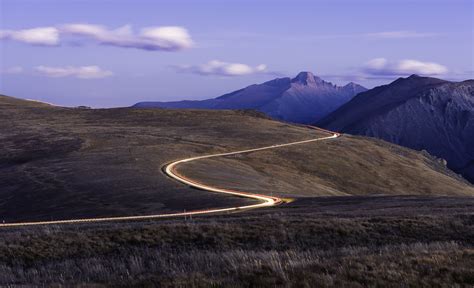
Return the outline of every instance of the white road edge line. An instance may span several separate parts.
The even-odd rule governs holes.
[[[319,138],[269,146],[232,152],[193,157],[172,162],[165,167],[164,172],[170,177],[180,182],[195,188],[217,193],[221,193],[254,199],[263,202],[256,204],[243,206],[224,208],[193,211],[176,213],[117,217],[89,218],[63,220],[29,222],[7,223],[0,223],[0,227],[15,227],[41,225],[70,224],[99,222],[133,220],[141,220],[159,218],[168,218],[217,213],[274,206],[283,202],[281,198],[226,189],[217,188],[196,182],[183,176],[176,172],[176,168],[179,164],[197,160],[230,155],[247,153],[270,149],[283,147],[319,141],[338,138],[341,134],[310,126],[311,128],[333,134],[330,136]]]

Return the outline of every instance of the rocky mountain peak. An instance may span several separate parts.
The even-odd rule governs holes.
[[[324,82],[322,79],[316,76],[310,72],[304,71],[305,72],[301,72],[294,78],[293,78],[291,82],[294,83],[300,83],[305,85],[322,83]]]
[[[367,89],[359,85],[355,84],[344,88],[323,80],[310,72],[300,72],[296,77],[292,78],[287,77],[274,79],[260,84],[256,84],[228,93],[216,98],[199,101],[154,102],[137,103],[135,107],[187,108],[202,109],[253,109],[265,113],[271,117],[288,122],[305,123],[312,123],[327,115],[359,93]]]
[[[343,87],[352,88],[358,87],[361,86],[353,82],[349,82],[349,83],[343,86]]]
[[[420,78],[422,77],[416,74],[413,74],[409,76],[408,79],[411,79]]]

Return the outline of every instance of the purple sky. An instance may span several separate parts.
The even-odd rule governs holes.
[[[284,76],[293,76],[300,71],[310,71],[333,83],[342,84],[353,81],[370,88],[413,73],[455,80],[474,78],[474,9],[472,0],[416,0],[408,1],[398,0],[266,1],[217,1],[73,0],[0,0],[0,94],[44,101],[68,106],[85,105],[96,107],[128,106],[140,101],[158,101],[211,98],[253,84]]]

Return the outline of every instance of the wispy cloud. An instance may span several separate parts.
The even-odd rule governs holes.
[[[389,61],[384,58],[375,58],[365,63],[361,69],[365,74],[379,76],[404,76],[412,74],[417,74],[429,76],[446,74],[448,71],[447,67],[437,63],[433,62],[425,62],[417,60],[412,59],[408,59],[397,61]]]
[[[421,32],[409,30],[398,30],[396,31],[384,31],[364,33],[339,34],[317,35],[310,36],[310,38],[320,40],[341,39],[346,39],[344,38],[350,39],[354,38],[361,39],[405,39],[421,38],[436,37],[442,35],[438,33],[428,32]]]
[[[21,42],[33,45],[56,46],[64,42],[64,38],[70,38],[79,43],[92,41],[102,45],[106,45],[118,47],[143,49],[148,50],[176,51],[192,47],[193,42],[188,32],[185,28],[176,26],[152,27],[141,28],[137,34],[134,33],[131,26],[127,25],[114,29],[110,29],[104,26],[89,24],[66,24],[55,27],[43,27],[21,30],[0,30],[0,39],[4,39]]]
[[[385,80],[393,80],[399,77],[405,77],[413,74],[417,74],[421,76],[438,76],[444,79],[458,80],[470,77],[467,71],[458,72],[449,70],[446,66],[433,62],[428,62],[412,59],[408,59],[393,61],[388,60],[385,58],[374,58],[358,66],[346,68],[346,73],[336,74],[326,74],[320,75],[324,78],[345,81]]]
[[[59,33],[57,28],[53,27],[40,27],[36,28],[19,30],[0,30],[0,39],[7,39],[11,40],[25,43],[35,45],[54,46],[59,44]]]
[[[218,60],[213,60],[201,65],[188,65],[174,66],[180,72],[197,74],[202,75],[232,76],[239,76],[255,74],[260,73],[268,73],[266,64],[261,64],[254,67],[246,64],[225,62]]]
[[[96,41],[100,44],[128,48],[135,48],[147,50],[159,50],[174,51],[192,47],[193,41],[185,28],[173,26],[161,27],[150,27],[141,29],[138,34],[134,34],[130,25],[126,25],[114,30],[110,30],[103,26],[86,24],[68,24],[60,27],[61,34],[84,37]]]
[[[42,75],[49,77],[59,78],[64,77],[73,77],[83,79],[96,79],[109,77],[113,75],[112,71],[104,70],[97,66],[87,66],[75,67],[71,66],[61,67],[39,66],[35,67],[36,72]]]
[[[24,71],[23,67],[19,66],[13,66],[8,68],[7,68],[1,71],[0,72],[3,74],[20,74]]]
[[[370,33],[363,34],[363,36],[374,38],[398,39],[407,38],[421,38],[434,37],[439,35],[438,33],[424,32],[411,31],[405,30],[401,30],[403,31],[389,31]]]

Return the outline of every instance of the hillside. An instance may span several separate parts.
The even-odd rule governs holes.
[[[225,196],[188,188],[166,177],[160,170],[165,163],[190,156],[277,144],[318,137],[325,135],[315,130],[270,120],[253,111],[168,110],[158,109],[81,109],[56,107],[40,103],[0,96],[0,117],[6,121],[0,122],[1,139],[0,162],[0,210],[4,221],[65,219],[80,217],[141,215],[215,207],[224,207],[249,203],[247,199]],[[410,150],[367,138],[343,137],[331,142],[321,142],[234,157],[230,159],[215,159],[210,167],[204,162],[195,163],[198,167],[181,166],[183,173],[204,181],[216,181],[223,186],[237,186],[244,189],[297,197],[301,196],[389,194],[474,195],[474,188],[455,177],[436,159]]]
[[[461,82],[451,82],[433,78],[413,75],[407,78],[401,78],[388,85],[380,86],[360,94],[324,119],[316,124],[334,130],[352,134],[375,137],[403,146],[418,150],[425,150],[432,154],[447,160],[448,167],[461,174],[469,180],[474,183],[474,79]]]
[[[199,179],[204,183],[219,187],[256,192],[263,192],[284,197],[338,196],[357,195],[473,195],[474,188],[446,168],[440,160],[428,154],[424,154],[379,140],[345,135],[333,141],[317,142],[248,154],[237,157],[228,156],[223,159],[211,158],[184,164],[180,171],[192,178]]]
[[[157,282],[162,287],[314,287],[314,282],[323,287],[399,287],[401,282],[409,287],[471,287],[473,283],[474,245],[473,197],[385,196],[381,197],[339,196],[303,199],[274,209],[250,211],[243,213],[161,221],[119,222],[3,229],[0,244],[0,285],[7,287],[13,283],[21,287],[39,286],[122,287],[155,287]]]
[[[274,118],[288,122],[303,123],[312,123],[327,115],[359,93],[368,90],[365,88],[352,82],[344,86],[337,86],[325,81],[309,72],[301,72],[294,78],[279,78],[260,84],[256,84],[224,95],[213,99],[198,101],[154,102],[141,102],[134,105],[134,107],[143,108],[151,108],[155,107],[170,108],[221,109],[254,109],[262,112]]]

